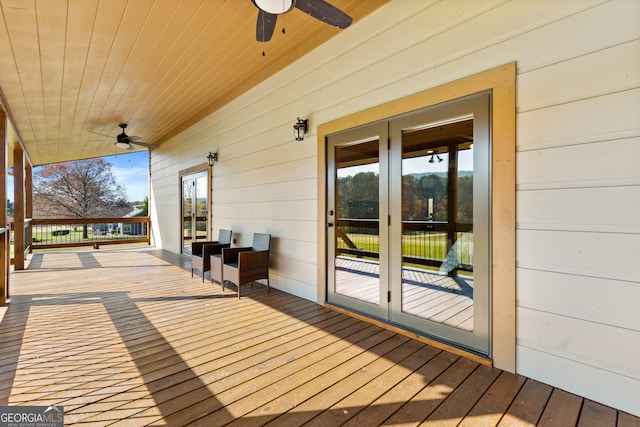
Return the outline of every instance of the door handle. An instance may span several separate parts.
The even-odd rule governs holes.
[[[327,225],[329,227],[333,227],[334,225],[334,223],[332,222],[328,222]]]

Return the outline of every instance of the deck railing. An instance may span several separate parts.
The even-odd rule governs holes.
[[[472,224],[455,224],[454,230],[448,222],[426,221],[403,221],[402,250],[404,263],[439,268],[448,259],[455,259],[456,269],[467,271],[473,271],[473,261],[472,238],[469,233],[472,233]],[[348,219],[342,218],[337,221],[336,235],[337,239],[337,254],[361,258],[379,260],[379,219]],[[456,241],[465,242],[464,244],[455,245]]]
[[[95,218],[73,219],[32,219],[31,224],[31,248],[33,249],[93,246],[97,248],[101,245],[118,244],[142,242],[150,243],[149,232],[150,219],[146,217],[137,217],[133,218]]]

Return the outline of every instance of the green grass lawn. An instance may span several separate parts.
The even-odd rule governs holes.
[[[52,243],[57,243],[76,242],[96,240],[101,237],[104,238],[104,236],[94,236],[90,227],[88,230],[87,239],[83,239],[83,231],[81,227],[75,232],[72,228],[56,227],[49,227],[39,230],[35,226],[33,229],[33,242]],[[60,230],[69,230],[69,233],[65,235],[53,235],[52,232]]]
[[[443,259],[446,255],[447,251],[447,237],[445,233],[439,233],[437,234],[431,234],[427,237],[424,235],[405,235],[402,239],[402,254],[409,256]],[[369,252],[379,252],[379,239],[376,235],[349,233],[347,235],[357,248]],[[339,247],[344,248],[348,246],[339,240]]]
[[[402,256],[445,261],[448,253],[446,233],[428,233],[422,234],[403,235],[402,239]],[[347,236],[357,248],[363,251],[370,252],[379,253],[379,237],[376,235],[352,233],[347,233]],[[438,271],[439,267],[404,262],[402,266]],[[458,254],[466,263],[471,265],[473,262],[472,257],[463,252]],[[339,239],[339,248],[348,249],[347,244]],[[364,257],[364,258],[378,261],[374,258]]]

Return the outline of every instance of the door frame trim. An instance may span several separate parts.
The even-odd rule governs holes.
[[[206,162],[185,169],[179,170],[177,184],[179,189],[178,193],[179,213],[178,211],[179,221],[178,228],[180,239],[180,245],[178,249],[180,254],[183,255],[183,229],[182,231],[183,223],[182,208],[183,204],[182,193],[182,179],[184,176],[191,175],[202,172],[206,172],[207,174],[207,240],[211,240],[212,232],[212,171]]]
[[[516,239],[515,223],[516,203],[515,196],[516,164],[516,63],[512,62],[454,81],[327,122],[319,125],[317,131],[317,169],[318,177],[317,236],[318,242],[317,297],[319,303],[326,304],[327,256],[327,243],[325,223],[326,199],[326,140],[328,135],[414,111],[488,90],[492,92],[491,118],[492,138],[491,170],[492,190],[491,218],[492,250],[491,271],[492,283],[491,306],[492,354],[493,364],[498,368],[515,373],[516,365]]]

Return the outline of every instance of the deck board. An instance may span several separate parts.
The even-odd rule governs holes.
[[[488,367],[274,289],[269,294],[263,285],[243,288],[243,296],[239,301],[233,291],[191,276],[188,259],[165,251],[145,247],[35,253],[27,270],[12,274],[12,297],[0,324],[0,405],[62,405],[65,409],[65,425],[89,426],[126,425],[334,426],[423,425],[543,425],[564,420],[569,425],[598,425],[639,426],[638,418],[537,382]],[[440,307],[441,318],[459,310],[456,304]],[[459,322],[469,317],[458,313]]]
[[[616,411],[611,408],[587,399],[585,399],[580,414],[578,425],[578,427],[614,427],[616,424]]]
[[[529,379],[525,383],[506,413],[499,426],[522,426],[537,425],[554,388],[545,384]]]
[[[425,359],[425,363],[410,373],[399,383],[392,386],[377,399],[354,417],[343,425],[353,427],[365,425],[381,425],[385,422],[400,410],[405,411],[412,408],[402,408],[429,384],[449,368],[459,357],[450,353],[444,352],[439,352],[432,348],[428,347],[430,353],[424,354]],[[405,417],[409,418],[410,413]],[[432,355],[435,350],[435,356]]]
[[[538,426],[547,427],[555,427],[576,426],[583,400],[577,396],[558,389],[554,389],[542,416]]]
[[[525,381],[523,377],[502,371],[488,390],[483,395],[478,402],[460,423],[460,427],[474,427],[480,425],[487,427],[496,426],[521,388]]]

